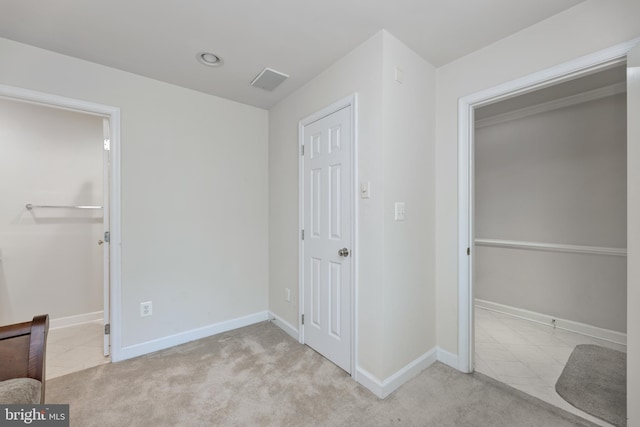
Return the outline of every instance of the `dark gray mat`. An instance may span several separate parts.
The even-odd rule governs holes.
[[[614,425],[622,427],[626,426],[626,354],[622,352],[595,345],[578,345],[574,350],[556,384],[556,390],[560,396],[577,408]]]

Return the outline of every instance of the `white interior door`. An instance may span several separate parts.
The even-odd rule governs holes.
[[[303,219],[304,234],[303,247],[304,342],[347,372],[351,372],[351,338],[352,239],[353,191],[351,110],[353,106],[348,106],[303,127],[304,161],[304,196]]]
[[[104,357],[109,356],[110,352],[110,237],[109,233],[110,225],[110,196],[109,176],[110,166],[110,146],[111,142],[110,131],[110,121],[106,117],[103,121],[104,148],[103,153],[103,235],[101,241],[103,241],[103,301],[104,323]]]

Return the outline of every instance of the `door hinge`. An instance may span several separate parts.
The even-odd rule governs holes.
[[[104,325],[104,334],[106,335],[110,335],[110,324],[108,323]]]
[[[301,230],[301,240],[304,240],[305,236],[304,230]]]
[[[108,231],[107,230],[104,234],[104,241],[108,243],[110,242],[110,232]]]
[[[467,251],[467,255],[470,255],[470,249],[468,246]]]
[[[301,324],[304,325],[304,314],[302,314],[301,317]]]
[[[301,145],[301,156],[304,156],[304,151],[305,153],[304,146],[304,145]]]

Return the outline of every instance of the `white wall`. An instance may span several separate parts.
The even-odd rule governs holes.
[[[626,95],[621,94],[479,128],[475,131],[475,230],[477,238],[617,248],[626,248]],[[477,246],[475,252],[474,296],[478,298],[619,332],[626,332],[626,258],[617,256],[548,252]]]
[[[360,201],[358,256],[360,274],[358,347],[361,359],[359,363],[370,372],[381,375],[383,362],[383,346],[377,335],[383,328],[382,316],[383,304],[382,286],[383,268],[383,230],[380,226],[384,217],[382,146],[382,45],[383,33],[378,33],[303,87],[272,108],[269,112],[269,288],[269,307],[272,312],[294,326],[298,326],[298,245],[299,241],[298,218],[298,122],[307,116],[353,93],[358,94],[358,155],[359,175],[355,181],[370,180],[372,197],[367,200]],[[292,292],[291,303],[284,302],[284,288],[290,288]]]
[[[383,42],[383,90],[384,226],[384,344],[387,351],[385,366],[382,378],[386,378],[408,363],[435,347],[435,207],[433,203],[435,190],[435,68],[425,61],[390,34],[386,33]],[[405,202],[406,222],[397,222],[394,218],[394,202]],[[402,83],[395,81],[396,67],[402,70]]]
[[[640,14],[640,2],[633,0],[607,1],[589,0],[564,12],[438,69],[437,82],[436,210],[437,235],[436,240],[436,264],[438,345],[450,352],[457,353],[458,311],[457,273],[458,269],[457,224],[458,172],[457,158],[458,98],[552,67],[561,63],[632,39],[640,35],[640,25],[637,19]],[[640,378],[629,376],[630,401],[638,401],[640,397]],[[631,319],[628,323],[628,338],[633,341],[640,331]],[[631,275],[627,278],[629,288],[638,287],[639,279]],[[629,415],[634,420],[640,420],[640,414],[637,408],[629,407]],[[639,262],[632,253],[629,257],[629,263]],[[628,241],[630,248],[633,240]],[[633,349],[629,346],[630,355]]]
[[[25,208],[25,204],[63,205],[103,205],[102,148],[102,119],[94,116],[4,99],[0,99],[0,234],[0,325],[27,321],[37,314],[49,313],[51,319],[103,311],[102,247],[97,244],[102,235],[102,211],[37,209],[30,211]]]
[[[358,94],[358,182],[370,181],[371,199],[359,199],[358,260],[358,367],[382,381],[435,346],[433,253],[434,213],[432,204],[434,187],[434,126],[435,70],[391,35],[383,30],[347,55],[308,84],[270,109],[269,143],[270,245],[270,311],[297,328],[298,274],[298,144],[297,125],[299,120],[352,93]],[[403,223],[393,222],[393,205],[395,201],[405,201],[408,219]],[[396,65],[404,70],[405,81],[401,84],[394,81]],[[284,302],[285,288],[292,289],[292,303]]]
[[[0,38],[0,83],[121,108],[122,254],[122,341],[124,348],[267,310],[267,135],[268,115],[266,111],[117,70],[6,40]],[[139,318],[139,303],[153,300],[153,316]]]

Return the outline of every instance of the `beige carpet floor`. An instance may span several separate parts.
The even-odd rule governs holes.
[[[264,322],[126,361],[100,366],[47,381],[46,403],[70,403],[71,426],[405,426],[593,426],[589,422],[494,381],[480,374],[466,375],[439,363],[434,364],[382,401],[354,381],[344,372],[306,346],[301,345],[273,324]]]

